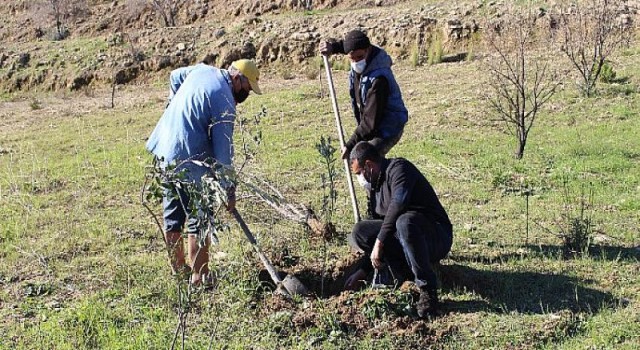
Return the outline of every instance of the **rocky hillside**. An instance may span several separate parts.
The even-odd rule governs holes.
[[[154,7],[152,0],[56,0],[63,5],[56,18],[50,1],[19,1],[2,1],[0,13],[5,20],[0,25],[0,39],[3,43],[0,53],[0,90],[7,92],[34,89],[40,90],[79,89],[87,85],[121,84],[166,76],[165,70],[203,60],[224,67],[237,58],[254,58],[266,69],[286,69],[301,72],[317,63],[317,45],[322,38],[339,37],[348,30],[358,27],[364,28],[375,43],[383,46],[397,59],[406,59],[412,51],[425,51],[429,42],[437,38],[451,52],[466,49],[466,43],[480,28],[483,20],[500,17],[507,5],[498,1],[445,1],[369,0],[277,0],[273,1],[243,0],[230,2],[209,0],[166,0],[176,6],[175,12]],[[541,8],[541,17],[546,12]]]

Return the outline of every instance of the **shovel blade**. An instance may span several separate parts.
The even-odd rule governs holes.
[[[300,295],[304,296],[309,295],[309,291],[305,285],[299,280],[295,276],[287,275],[282,281],[282,286],[292,295]]]

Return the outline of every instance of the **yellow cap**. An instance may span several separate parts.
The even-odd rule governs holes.
[[[258,84],[259,76],[259,71],[254,61],[247,59],[239,59],[241,60],[234,61],[231,65],[235,68],[239,70],[249,81],[251,87],[253,91],[257,94],[262,94]]]

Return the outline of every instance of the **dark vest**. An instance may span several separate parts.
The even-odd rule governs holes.
[[[358,89],[362,107],[366,102],[366,96],[374,81],[381,76],[385,77],[389,86],[389,95],[387,105],[382,119],[378,128],[378,136],[385,138],[393,137],[399,134],[408,120],[408,112],[403,102],[400,89],[390,68],[390,67],[381,64],[376,60],[382,60],[387,54],[381,50],[367,66],[360,78],[360,83]],[[355,73],[351,69],[349,78],[349,82],[351,97],[355,96],[355,91],[354,87],[355,81]],[[351,98],[354,111],[358,109],[355,98]],[[360,115],[356,113],[356,120],[360,124]]]

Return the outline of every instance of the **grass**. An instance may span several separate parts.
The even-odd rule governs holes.
[[[32,88],[32,90],[52,90],[64,87],[82,72],[95,70],[98,63],[98,57],[108,49],[108,45],[105,40],[98,38],[82,38],[72,39],[68,38],[60,41],[39,40],[16,44],[13,48],[21,52],[28,52],[31,56],[27,65],[13,70],[9,76],[11,64],[5,64],[0,70],[0,74],[6,75],[8,79],[15,81],[22,81],[23,88]]]
[[[405,348],[416,344],[445,349],[517,348],[522,349],[634,349],[640,344],[638,254],[640,120],[637,113],[640,97],[603,84],[596,98],[584,99],[570,86],[549,103],[532,132],[523,160],[514,160],[515,141],[489,122],[488,107],[478,98],[483,88],[480,63],[476,61],[423,67],[394,65],[411,116],[406,134],[390,155],[410,158],[435,186],[454,223],[454,248],[440,270],[444,315],[429,323],[400,322],[407,294],[401,291],[361,292],[285,304],[262,288],[259,263],[234,222],[211,253],[225,252],[214,261],[221,282],[214,293],[195,294],[184,342],[187,349],[219,348]],[[5,99],[0,105],[0,256],[0,348],[27,349],[162,349],[170,346],[177,323],[178,291],[170,274],[156,225],[138,202],[148,157],[143,145],[163,109],[166,86],[151,86],[143,90],[132,86],[118,92],[115,109],[105,109],[111,92],[96,90],[95,98],[79,94],[38,96],[39,110],[31,110],[32,98]],[[268,179],[291,200],[318,208],[322,195],[319,176],[323,166],[314,146],[322,135],[335,137],[335,123],[326,87],[321,98],[318,83],[303,77],[285,80],[264,75],[264,96],[252,96],[239,110],[249,116],[266,107],[261,150],[248,169]],[[282,268],[289,271],[337,271],[349,253],[344,238],[324,244],[297,225],[286,222],[257,202],[246,198],[238,205],[264,250],[279,264],[283,248],[299,260],[297,265]],[[584,256],[563,260],[560,238],[552,234],[563,205],[562,184],[566,178],[572,190],[589,183],[594,192],[592,221],[597,232],[607,237]],[[351,208],[343,176],[339,174],[337,210],[334,219],[342,237],[351,229]],[[333,70],[346,135],[354,128],[346,92],[346,71]],[[616,69],[636,87],[640,74],[638,49],[616,58]],[[534,189],[529,199],[529,237],[525,242],[525,198],[520,190],[524,185]],[[361,204],[365,195],[358,189]]]

